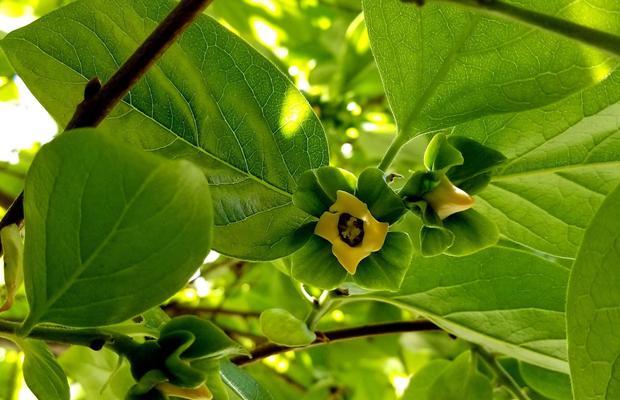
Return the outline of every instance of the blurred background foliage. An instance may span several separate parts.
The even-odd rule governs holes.
[[[369,165],[376,165],[393,137],[395,129],[371,52],[359,0],[216,0],[207,12],[256,47],[284,72],[308,98],[326,128],[331,148],[332,164],[357,172]],[[270,389],[277,399],[332,400],[341,399],[366,400],[416,399],[412,389],[406,390],[411,379],[423,379],[422,370],[431,368],[434,360],[452,360],[469,349],[469,345],[444,333],[428,332],[365,338],[276,355],[246,366],[252,375]],[[163,308],[171,316],[190,313],[209,318],[242,344],[251,349],[267,340],[261,334],[258,320],[261,310],[282,306],[301,319],[312,306],[295,283],[271,264],[240,262],[212,253],[184,290],[176,294]],[[37,149],[57,133],[58,127],[37,103],[13,71],[0,50],[0,216],[23,187],[25,174]],[[132,384],[127,365],[119,363],[114,353],[51,344],[71,380],[72,398],[77,399],[122,399],[128,387]],[[317,327],[322,331],[368,324],[416,318],[388,304],[359,302],[346,305],[330,312]],[[0,0],[0,35],[24,25],[71,0]],[[22,356],[7,342],[0,342],[0,400],[33,399],[21,377]],[[420,164],[426,138],[420,136],[406,147],[394,166],[402,171],[411,170]],[[10,320],[22,320],[28,311],[23,291],[15,306],[1,317]],[[516,378],[522,379],[516,361],[505,360]],[[496,399],[509,399],[510,395],[497,388]],[[533,399],[557,398],[531,392]]]

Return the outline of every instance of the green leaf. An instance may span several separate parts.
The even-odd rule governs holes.
[[[488,187],[477,195],[477,210],[494,221],[503,236],[529,247],[559,257],[574,258],[586,228],[606,196],[620,181],[620,131],[616,118],[620,110],[620,72],[616,72],[601,84],[578,93],[558,103],[521,113],[513,113],[491,117],[457,127],[453,133],[469,137],[499,151],[509,158],[493,177]]]
[[[620,397],[620,289],[620,207],[620,185],[607,198],[597,213],[586,233],[570,277],[567,304],[567,318],[569,359],[575,399],[614,399]]]
[[[464,136],[450,136],[447,140],[454,148],[458,150],[463,157],[464,161],[462,165],[453,166],[446,174],[453,184],[471,194],[478,192],[471,189],[472,182],[481,175],[489,173],[502,164],[507,158],[501,153]],[[469,187],[469,191],[464,189]]]
[[[6,298],[4,304],[0,306],[0,312],[3,312],[11,308],[18,290],[23,282],[23,257],[24,247],[19,228],[17,225],[13,224],[5,227],[0,230],[0,238],[4,254],[3,258],[4,266],[4,279],[6,294]]]
[[[428,171],[416,171],[411,176],[400,191],[400,195],[406,198],[411,198],[410,201],[413,201],[421,199],[423,195],[436,187],[440,184],[440,174]]]
[[[18,393],[21,385],[21,364],[19,355],[17,351],[6,351],[2,357],[0,357],[0,398],[8,400],[16,400],[16,393]]]
[[[252,377],[240,368],[229,362],[221,362],[221,375],[224,382],[243,400],[273,400],[273,396],[256,382]]]
[[[315,235],[310,235],[308,242],[299,250],[290,257],[291,265],[291,276],[295,279],[322,289],[327,290],[336,289],[347,277],[348,273],[340,263],[332,252],[332,245],[327,241]]]
[[[456,400],[492,400],[492,388],[490,380],[476,369],[476,365],[472,358],[473,356],[471,352],[465,352],[450,363],[432,385],[428,392],[429,399]]]
[[[3,50],[0,47],[0,77],[9,77],[13,75],[14,71]],[[6,35],[4,32],[0,31],[0,40],[4,38]]]
[[[451,231],[440,226],[422,226],[419,236],[420,240],[420,249],[422,256],[429,257],[440,255],[453,245],[455,240],[455,236]]]
[[[564,267],[522,251],[493,247],[466,257],[441,256],[430,258],[414,255],[411,266],[399,293],[386,295],[391,303],[407,308],[429,318],[448,331],[466,340],[486,346],[496,351],[536,365],[563,372],[568,370],[566,351],[564,309],[568,272]]]
[[[336,202],[337,196],[337,191],[342,190],[354,195],[357,178],[352,173],[340,168],[326,166],[320,168],[307,171],[300,177],[298,185],[293,196],[293,202],[295,206],[309,214],[319,218],[325,212]]]
[[[276,259],[288,255],[301,246],[304,238],[294,234],[307,220],[308,216],[292,205],[292,195],[302,172],[328,164],[329,159],[326,140],[322,127],[305,98],[278,69],[241,39],[207,16],[200,16],[137,85],[101,126],[102,130],[144,149],[172,158],[185,158],[202,167],[207,173],[214,205],[214,249],[223,254],[254,260]],[[48,15],[22,29],[10,33],[2,43],[9,58],[35,96],[62,126],[66,123],[82,98],[84,85],[95,75],[105,82],[177,3],[171,0],[80,0]]]
[[[452,244],[445,252],[450,255],[461,256],[468,255],[488,247],[495,245],[499,239],[499,231],[493,221],[473,209],[454,214],[444,220],[444,227],[450,231],[454,236],[454,240]]]
[[[371,52],[367,29],[362,13],[360,13],[351,23],[346,31],[345,37],[346,41],[340,57],[336,61],[339,67],[336,74],[333,78],[336,94],[345,95],[352,92],[357,96],[377,97],[383,95],[383,89],[377,67]]]
[[[220,328],[211,322],[192,315],[187,315],[174,318],[165,324],[160,331],[160,338],[180,332],[188,332],[192,334],[193,338],[190,346],[179,355],[184,360],[198,358],[220,358],[228,356],[243,354],[247,354],[247,350],[238,343],[229,338]]]
[[[69,386],[66,375],[49,350],[44,342],[30,339],[23,339],[18,342],[20,347],[24,353],[23,373],[27,386],[36,396],[40,400],[70,400]]]
[[[395,223],[406,211],[403,201],[387,183],[384,172],[377,168],[366,168],[359,176],[355,196],[367,205],[371,213],[377,220],[391,224]]]
[[[434,136],[429,143],[425,151],[424,158],[424,166],[430,171],[444,171],[452,167],[463,164],[464,160],[463,156],[460,151],[451,144],[446,138],[445,134],[439,133]]]
[[[355,283],[364,288],[372,290],[386,290],[395,291],[400,288],[406,273],[409,268],[411,259],[413,254],[413,248],[410,237],[407,233],[399,232],[388,232],[383,246],[379,251],[371,253],[369,256],[362,260],[356,272],[351,278]]]
[[[449,127],[485,116],[527,110],[553,103],[579,90],[601,81],[615,68],[617,62],[606,54],[559,36],[500,18],[479,15],[451,5],[431,2],[422,7],[398,0],[364,0],[363,5],[371,43],[389,101],[401,134],[409,136]],[[560,17],[572,15],[566,1],[545,2],[543,6],[536,0],[520,2],[521,6],[536,5],[543,11]],[[618,30],[620,24],[617,19],[608,21]]]
[[[519,370],[520,374],[527,386],[548,398],[554,400],[572,400],[571,383],[570,377],[566,374],[552,371],[528,364],[524,363],[519,363]]]
[[[272,342],[280,345],[293,347],[296,346],[305,346],[313,342],[316,338],[316,334],[308,328],[305,322],[298,319],[288,311],[284,309],[275,308],[266,310],[260,314],[260,322],[261,330],[266,337]]]
[[[430,396],[429,392],[434,383],[442,374],[450,364],[449,360],[439,359],[430,362],[414,375],[410,381],[409,385],[402,398],[404,400],[435,400]]]
[[[128,363],[119,360],[119,356],[112,351],[105,348],[98,351],[94,351],[88,348],[79,346],[71,346],[68,350],[62,353],[58,360],[60,364],[72,380],[79,383],[85,394],[87,399],[110,400],[114,400],[123,399],[131,386],[135,383],[131,375]]]
[[[181,288],[201,264],[209,250],[211,239],[212,212],[208,186],[202,172],[187,161],[171,161],[142,152],[103,135],[98,130],[84,129],[65,133],[41,149],[34,160],[28,175],[25,191],[25,213],[28,223],[28,238],[25,245],[25,280],[28,299],[31,308],[24,331],[43,321],[75,326],[96,326],[120,323],[162,302]]]

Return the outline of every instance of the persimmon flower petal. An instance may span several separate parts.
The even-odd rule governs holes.
[[[323,213],[316,226],[314,233],[332,244],[332,252],[342,266],[351,274],[355,274],[359,263],[373,252],[379,251],[382,247],[387,235],[389,224],[381,222],[373,217],[366,204],[362,202],[353,195],[344,191],[337,191],[337,201],[330,207],[330,211]],[[343,240],[344,233],[340,231],[341,218],[343,215],[348,218],[362,221],[364,227],[359,232],[355,231],[358,235],[364,235],[359,243],[350,244]]]
[[[430,205],[441,220],[443,220],[453,214],[467,210],[473,207],[475,200],[469,194],[452,184],[452,183],[447,177],[443,176],[438,186],[430,192],[426,193],[423,197]]]

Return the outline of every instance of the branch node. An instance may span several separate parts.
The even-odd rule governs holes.
[[[85,87],[84,94],[84,101],[89,100],[96,95],[100,91],[102,87],[102,83],[98,77],[94,77],[90,80],[89,80]]]

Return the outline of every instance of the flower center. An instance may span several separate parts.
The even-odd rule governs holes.
[[[364,221],[351,215],[347,213],[342,213],[339,218],[338,225],[338,230],[340,238],[347,244],[352,247],[358,246],[363,241],[364,235]]]

